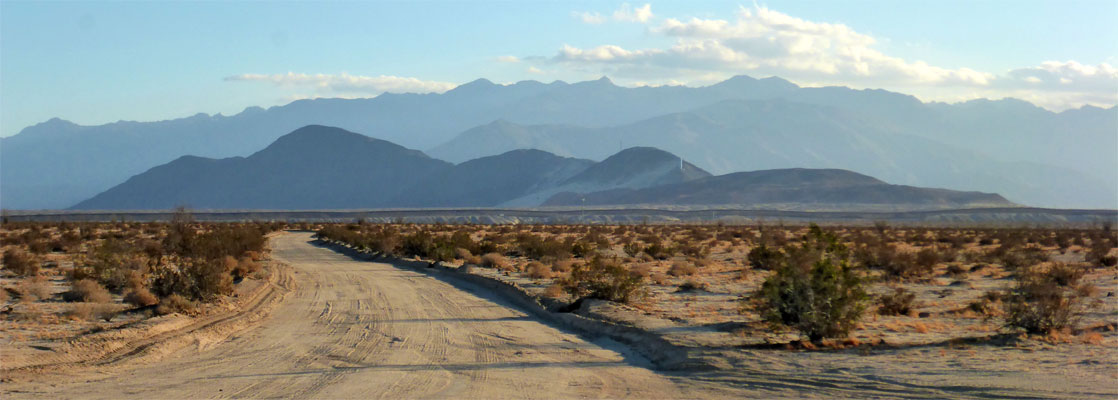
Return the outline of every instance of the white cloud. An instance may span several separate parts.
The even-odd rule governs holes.
[[[1075,61],[1060,62],[1056,61],[1046,61],[1035,67],[1021,68],[1009,71],[1004,78],[999,80],[998,84],[1006,88],[1029,87],[1041,87],[1052,90],[1097,91],[1104,91],[1113,92],[1118,91],[1118,69],[1105,62],[1095,66],[1081,64]]]
[[[278,86],[289,87],[311,88],[318,92],[317,96],[325,94],[335,97],[346,97],[338,94],[353,94],[376,95],[387,92],[392,93],[440,93],[452,89],[458,85],[452,83],[432,81],[426,81],[415,78],[382,75],[378,76],[369,76],[351,75],[347,73],[337,74],[310,74],[289,72],[285,74],[243,74],[226,77],[224,81],[244,81],[267,82]]]
[[[499,62],[506,63],[517,63],[521,61],[518,57],[509,55],[505,55],[503,56],[499,56],[495,59]]]
[[[677,39],[670,48],[632,50],[606,45],[586,50],[564,46],[553,60],[560,62],[621,62],[648,66],[697,70],[755,71],[780,75],[790,74],[812,79],[852,80],[879,83],[913,83],[943,85],[986,85],[994,76],[965,68],[950,69],[933,66],[921,61],[909,62],[899,58],[888,56],[873,48],[875,39],[841,24],[817,23],[797,18],[761,7],[751,9],[741,8],[735,21],[693,18],[687,22],[669,17],[652,31]]]
[[[860,87],[884,87],[916,93],[947,93],[950,87],[956,93],[980,93],[989,97],[1029,97],[1050,108],[1061,109],[1087,104],[1112,105],[1118,102],[1118,69],[1107,63],[1092,66],[1073,62],[1046,62],[1036,67],[1022,68],[999,74],[967,68],[946,68],[918,60],[908,60],[886,54],[876,48],[878,39],[841,24],[809,21],[755,5],[752,9],[740,7],[733,19],[662,19],[650,32],[675,41],[667,46],[637,49],[608,44],[585,48],[563,45],[548,62],[568,67],[587,75],[608,74],[623,81],[649,83],[681,80],[696,83],[723,79],[740,74],[780,76],[794,81]],[[634,8],[624,5],[614,15],[615,19],[647,21],[652,18],[650,7]],[[1059,94],[1049,96],[1037,93]]]
[[[654,16],[651,10],[651,6],[647,3],[640,7],[634,8],[629,3],[623,3],[613,14],[613,19],[617,21],[630,22],[637,22],[644,23],[649,21]]]
[[[544,71],[534,66],[529,66],[526,71],[529,73],[534,74],[544,74]]]
[[[651,5],[647,3],[639,7],[634,7],[627,3],[622,3],[620,7],[612,13],[611,20],[622,22],[633,22],[646,23],[650,21],[654,16],[651,10]],[[597,12],[572,12],[572,16],[587,24],[601,24],[607,21],[607,17]]]
[[[606,18],[600,14],[595,12],[594,13],[588,12],[576,12],[571,14],[579,19],[584,23],[589,24],[593,24],[595,25],[604,23],[606,20]]]

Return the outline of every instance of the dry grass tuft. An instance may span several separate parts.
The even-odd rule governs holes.
[[[88,279],[83,279],[72,282],[71,290],[63,294],[64,301],[72,302],[107,303],[111,301],[111,296],[108,290],[95,281]]]

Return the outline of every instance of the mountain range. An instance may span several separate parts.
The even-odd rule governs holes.
[[[843,209],[869,206],[909,210],[1001,206],[1015,206],[1000,195],[894,185],[850,171],[830,169],[789,169],[713,175],[668,152],[650,147],[628,148],[600,162],[564,157],[538,150],[515,150],[454,165],[390,142],[372,138],[338,128],[314,125],[297,129],[250,156],[215,159],[185,156],[135,176],[123,183],[78,204],[73,209],[127,210],[166,209],[183,206],[201,209],[354,209],[381,208],[606,205],[714,206]]]
[[[458,163],[518,149],[538,149],[569,158],[601,160],[626,147],[647,146],[673,151],[691,165],[713,173],[804,167],[846,169],[900,184],[1002,193],[1014,202],[1036,206],[1118,208],[1118,108],[1085,107],[1056,114],[1019,100],[976,100],[958,104],[924,103],[911,96],[880,90],[856,90],[843,87],[801,87],[779,78],[756,79],[740,76],[707,87],[620,87],[605,79],[576,83],[527,81],[502,86],[480,78],[442,94],[384,94],[370,99],[314,99],[268,108],[251,107],[233,116],[199,114],[188,118],[155,122],[124,121],[96,126],[80,126],[57,118],[28,128],[11,137],[0,139],[0,206],[11,209],[68,208],[153,167],[190,155],[211,158],[248,157],[286,133],[310,124],[327,125],[360,132],[427,153],[438,159]]]

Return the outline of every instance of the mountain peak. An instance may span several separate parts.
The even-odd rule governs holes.
[[[573,84],[577,86],[592,87],[607,87],[611,88],[616,86],[607,76],[603,76],[598,79],[580,82]]]
[[[710,176],[710,174],[677,156],[669,152],[652,147],[642,147],[638,146],[623,150],[590,167],[566,182],[571,184],[580,183],[584,184],[593,183],[597,184],[608,183],[629,188],[646,187],[661,184],[680,182]]]
[[[278,155],[282,157],[300,157],[306,155],[334,152],[342,150],[352,150],[366,148],[372,143],[383,144],[398,147],[398,145],[366,136],[339,128],[319,125],[309,125],[297,129],[279,138],[265,148],[254,155],[254,157],[261,155]]]
[[[485,78],[480,78],[475,80],[458,86],[446,92],[446,94],[481,94],[500,86]]]
[[[711,87],[724,89],[739,92],[747,92],[760,97],[773,96],[800,88],[793,83],[775,76],[761,79],[757,79],[746,75],[738,75],[713,85]]]

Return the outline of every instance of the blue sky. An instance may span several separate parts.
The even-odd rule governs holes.
[[[199,112],[233,114],[251,105],[270,106],[310,97],[371,97],[383,92],[440,92],[482,76],[502,84],[526,79],[579,81],[607,75],[620,85],[709,84],[735,75],[780,76],[803,85],[840,85],[901,91],[929,100],[954,102],[979,97],[1018,97],[1057,111],[1086,104],[1109,106],[1118,102],[1118,2],[1110,1],[917,1],[619,2],[283,2],[0,2],[0,136],[11,136],[25,127],[56,116],[86,125],[123,120],[156,120],[188,116]]]

